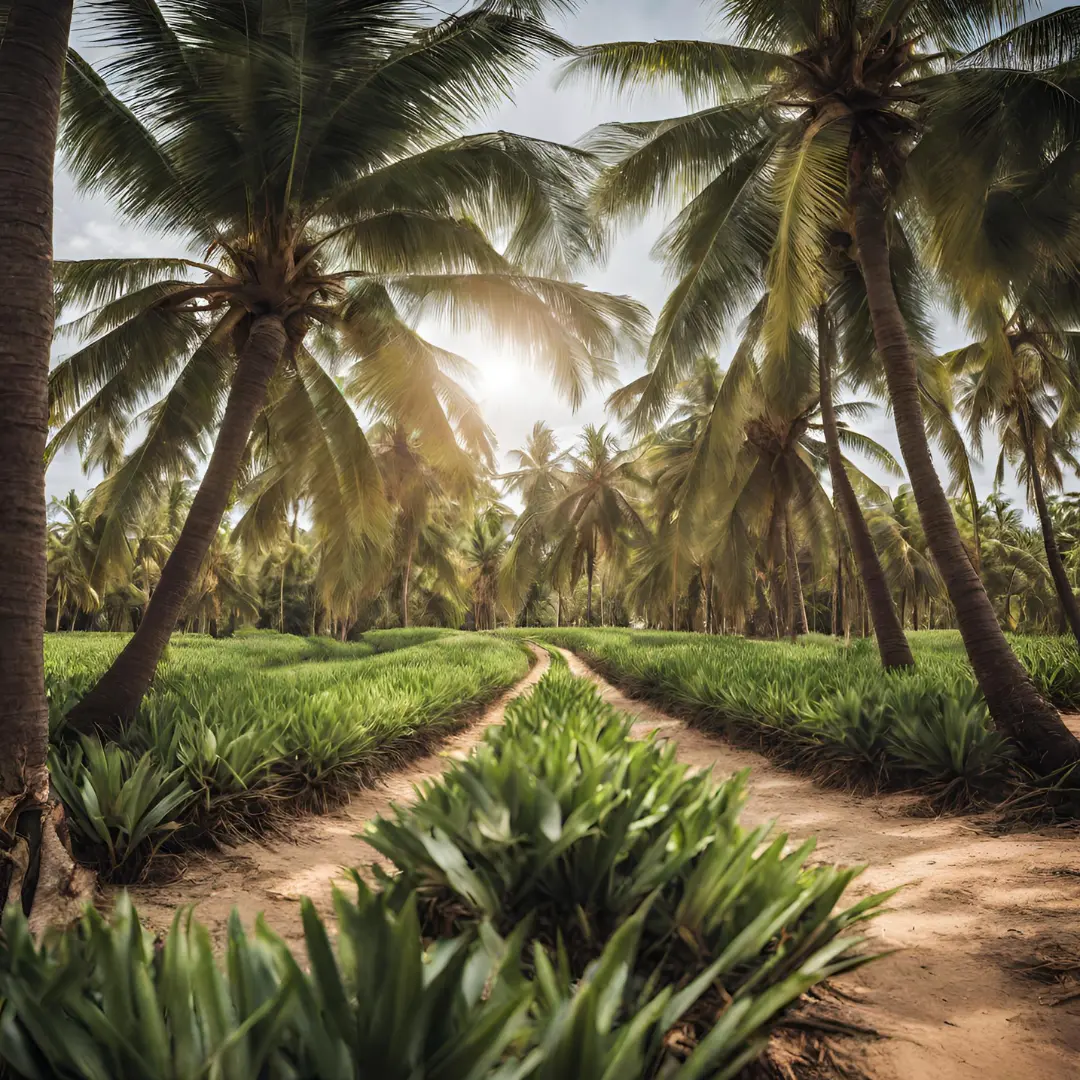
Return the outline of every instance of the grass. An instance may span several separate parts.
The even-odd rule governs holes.
[[[481,745],[424,789],[416,804],[372,825],[369,840],[401,870],[373,892],[356,875],[356,900],[335,894],[337,931],[333,941],[310,903],[303,904],[305,949],[298,957],[261,922],[249,936],[232,917],[224,966],[216,962],[206,930],[183,910],[162,942],[154,943],[124,897],[109,920],[91,911],[76,928],[35,943],[17,911],[9,911],[0,940],[0,1067],[28,1080],[103,1080],[118,1076],[155,1080],[286,1080],[674,1080],[778,1078],[820,1063],[825,1045],[805,1043],[810,1014],[793,1014],[810,991],[871,959],[861,930],[888,897],[879,894],[845,906],[844,894],[860,869],[815,864],[812,841],[796,846],[767,826],[742,826],[745,775],[720,783],[687,771],[658,739],[629,740],[629,720],[604,704],[590,683],[572,678],[559,658],[533,693],[508,707],[505,725],[490,729]],[[769,1051],[789,1020],[808,1050],[806,1061],[773,1063]]]
[[[1012,778],[1009,746],[992,728],[956,632],[923,632],[910,635],[917,663],[915,672],[883,673],[872,641],[858,641],[849,646],[822,635],[810,635],[796,643],[627,630],[565,628],[529,632],[541,640],[572,649],[624,690],[652,701],[707,730],[768,753],[788,765],[806,769],[825,782],[866,790],[913,789],[929,793],[938,807],[962,807],[1001,797]],[[1060,708],[1075,708],[1080,701],[1080,661],[1074,644],[1067,639],[1016,637],[1012,643],[1038,685]]]
[[[117,742],[103,746],[97,738],[67,738],[62,714],[101,672],[121,645],[113,635],[61,634],[46,640],[46,663],[53,723],[52,775],[68,814],[77,854],[114,882],[138,881],[163,856],[269,831],[301,809],[323,810],[350,791],[431,746],[527,671],[530,659],[522,644],[486,636],[426,631],[386,631],[349,645],[260,633],[219,641],[199,636],[177,636],[138,717]]]

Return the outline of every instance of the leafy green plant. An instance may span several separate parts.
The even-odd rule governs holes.
[[[1000,735],[987,727],[984,710],[973,693],[957,695],[943,693],[936,709],[897,715],[889,735],[890,749],[895,758],[915,775],[917,786],[931,788],[941,805],[955,804],[965,805],[999,791],[1010,759],[1008,746]]]
[[[818,634],[794,644],[702,635],[571,629],[533,631],[544,640],[575,650],[606,676],[631,693],[646,697],[704,728],[762,750],[829,783],[872,790],[914,788],[928,791],[941,805],[962,808],[1000,790],[1012,764],[1009,748],[993,731],[955,632],[924,632],[911,635],[918,667],[912,672],[883,672],[872,648],[856,642],[851,648]],[[1017,649],[1041,689],[1062,703],[1080,691],[1080,661],[1073,643],[1064,639],[1017,638]]]
[[[415,803],[371,824],[365,838],[398,868],[396,877],[376,871],[387,893],[409,903],[418,896],[427,934],[457,933],[489,918],[504,934],[527,918],[534,938],[557,951],[568,978],[580,979],[636,911],[644,910],[635,977],[679,988],[709,969],[717,1004],[747,994],[768,994],[801,972],[824,968],[837,972],[864,962],[855,928],[876,913],[886,896],[874,896],[847,909],[837,907],[858,870],[809,865],[813,842],[793,848],[767,824],[746,831],[738,822],[745,799],[745,773],[718,785],[705,773],[690,774],[658,739],[629,740],[629,722],[604,703],[591,685],[554,668],[530,697],[509,706],[504,727],[492,729],[467,760],[454,763],[441,778],[425,785]],[[535,978],[543,985],[544,962],[535,959]]]
[[[332,649],[314,648],[304,639],[258,632],[223,641],[195,635],[177,635],[138,716],[122,732],[119,743],[96,749],[92,767],[83,744],[64,740],[63,713],[116,654],[119,634],[63,634],[48,640],[46,654],[59,790],[76,825],[77,839],[108,881],[135,881],[164,842],[175,851],[187,846],[225,843],[278,828],[290,813],[324,809],[409,756],[429,748],[469,714],[525,674],[530,656],[521,643],[500,638],[427,630],[378,632],[364,646],[336,643]],[[165,777],[168,789],[188,793],[164,800]],[[139,833],[142,818],[152,837]]]
[[[419,1075],[437,1080],[473,1080],[488,1075],[512,1041],[522,1036],[532,992],[516,972],[521,937],[506,943],[490,932],[439,940],[425,948],[415,904],[411,898],[396,912],[380,894],[373,894],[357,879],[357,902],[351,902],[339,890],[333,899],[338,922],[336,949],[332,948],[326,929],[308,901],[303,902],[303,921],[310,975],[306,976],[286,948],[278,950],[283,972],[297,989],[296,1020],[298,1034],[296,1060],[299,1074],[326,1080],[411,1080]]]
[[[287,1033],[283,1024],[292,989],[280,976],[273,947],[262,940],[249,941],[235,916],[230,924],[227,974],[217,968],[208,932],[186,911],[179,911],[159,949],[140,924],[127,896],[119,897],[110,922],[91,909],[74,931],[52,936],[40,946],[34,942],[23,919],[13,909],[6,914],[0,952],[0,1057],[25,1080],[197,1080],[228,1080],[260,1077]]]
[[[77,745],[50,754],[50,776],[67,810],[67,818],[79,855],[90,858],[113,880],[135,881],[141,876],[160,847],[180,826],[177,819],[184,807],[192,801],[193,793],[180,770],[166,771],[156,764],[149,752],[138,757],[117,744],[104,744],[96,737],[82,737]]]

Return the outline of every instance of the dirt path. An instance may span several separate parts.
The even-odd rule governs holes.
[[[550,666],[548,653],[533,649],[537,659],[527,676],[493,703],[487,710],[465,729],[445,741],[440,752],[414,760],[403,770],[387,775],[384,784],[358,792],[349,803],[327,815],[311,815],[297,820],[292,830],[293,845],[276,839],[248,842],[222,853],[192,859],[181,881],[163,887],[145,886],[129,890],[144,922],[155,929],[166,929],[178,905],[197,904],[197,918],[208,926],[217,946],[223,944],[229,912],[236,907],[248,928],[260,912],[265,912],[269,926],[292,946],[303,942],[298,900],[307,895],[324,916],[332,916],[332,888],[343,880],[343,867],[366,868],[381,857],[357,836],[372,817],[389,810],[391,803],[411,800],[414,785],[441,774],[448,756],[462,757],[480,740],[486,727],[501,722],[508,701],[532,688]]]
[[[595,680],[610,703],[639,718],[641,733],[653,729],[676,741],[680,760],[724,774],[751,766],[749,821],[775,818],[795,839],[816,833],[821,860],[870,865],[854,889],[856,896],[905,885],[872,930],[882,947],[903,950],[852,975],[844,989],[858,998],[865,1021],[891,1037],[868,1048],[865,1066],[874,1080],[1076,1080],[1080,1075],[1080,1001],[1053,1007],[1039,1003],[1049,988],[1010,973],[1009,966],[1030,960],[1041,943],[1069,944],[1080,955],[1080,837],[1029,833],[993,838],[962,818],[925,819],[906,815],[910,797],[858,798],[815,786],[811,781],[782,770],[758,754],[735,749],[621,693],[592,672],[574,654],[564,653],[574,674]]]

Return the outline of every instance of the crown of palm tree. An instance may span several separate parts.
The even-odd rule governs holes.
[[[550,367],[560,388],[576,402],[590,381],[609,377],[617,350],[643,331],[645,311],[628,299],[593,293],[565,277],[597,252],[596,236],[578,196],[593,176],[592,160],[582,151],[504,133],[462,136],[461,132],[538,54],[566,52],[542,18],[554,4],[483,0],[435,23],[411,0],[304,0],[288,5],[220,0],[88,0],[90,24],[113,50],[96,69],[73,50],[68,65],[61,146],[69,168],[82,188],[105,192],[122,212],[200,252],[195,258],[95,260],[57,263],[58,311],[89,308],[61,330],[85,343],[55,368],[50,382],[54,437],[49,451],[74,440],[98,462],[120,460],[124,438],[145,427],[141,442],[110,477],[99,498],[101,507],[127,518],[163,477],[192,473],[218,423],[237,355],[254,317],[271,312],[284,319],[290,341],[272,382],[261,427],[309,482],[311,499],[327,503],[326,515],[376,532],[383,515],[372,457],[350,408],[323,361],[343,357],[351,366],[343,391],[380,412],[407,416],[433,447],[447,444],[446,415],[463,425],[473,408],[450,379],[465,363],[417,334],[412,324],[427,316],[448,317],[456,327],[480,326]]]
[[[619,88],[671,84],[682,91],[695,111],[665,120],[602,125],[585,143],[608,162],[594,195],[596,211],[616,225],[659,205],[677,211],[654,250],[676,282],[657,322],[649,354],[650,380],[638,408],[639,427],[658,421],[678,380],[698,356],[715,353],[736,319],[769,290],[762,328],[774,357],[783,362],[796,329],[803,327],[837,268],[825,254],[851,248],[852,192],[865,182],[893,192],[909,170],[913,178],[900,195],[934,193],[936,235],[944,248],[962,235],[961,206],[972,206],[966,182],[1011,139],[1033,149],[1077,130],[1064,72],[1025,72],[1025,62],[1056,63],[1075,50],[1076,14],[1058,13],[1015,27],[1029,5],[1019,0],[719,0],[713,5],[737,43],[710,41],[613,42],[583,49],[565,65],[565,77],[586,77]],[[847,281],[863,292],[854,261],[847,258]],[[864,298],[859,326],[863,342],[870,341]],[[1040,121],[1020,131],[1032,110],[1041,110]],[[918,303],[905,313],[918,319]]]

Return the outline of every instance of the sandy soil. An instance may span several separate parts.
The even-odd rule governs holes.
[[[889,1037],[868,1047],[864,1066],[875,1080],[1073,1080],[1080,1077],[1080,1000],[1055,1007],[1040,1003],[1050,989],[1010,972],[1010,966],[1026,963],[1047,942],[1070,946],[1080,956],[1080,835],[1024,833],[992,838],[969,819],[910,817],[911,798],[898,795],[868,799],[825,790],[751,752],[737,750],[619,692],[567,652],[573,673],[595,679],[612,705],[639,717],[640,731],[655,730],[676,742],[680,760],[724,774],[751,767],[749,822],[775,818],[796,840],[816,833],[820,860],[870,866],[854,888],[853,897],[905,885],[873,927],[874,944],[901,951],[853,974],[840,986],[860,1002],[858,1018]]]
[[[778,768],[759,755],[732,748],[626,696],[599,678],[572,654],[566,654],[574,673],[596,680],[608,701],[639,718],[638,732],[656,729],[677,743],[680,759],[723,775],[751,766],[749,820],[777,819],[795,840],[816,833],[821,860],[870,865],[855,887],[854,896],[905,885],[872,930],[875,945],[900,951],[846,978],[841,988],[858,1001],[858,1019],[889,1037],[866,1048],[863,1066],[875,1080],[1063,1080],[1080,1077],[1080,1001],[1053,1007],[1043,1002],[1052,990],[1011,972],[1049,943],[1080,951],[1080,836],[1058,833],[991,836],[970,819],[912,817],[910,797],[865,799],[819,788],[810,781]],[[193,903],[220,943],[229,909],[238,907],[246,925],[262,910],[273,927],[293,944],[301,940],[297,898],[309,895],[323,913],[329,913],[331,889],[343,866],[368,866],[377,856],[357,835],[369,818],[410,797],[413,785],[440,772],[447,755],[464,755],[489,724],[500,722],[507,701],[531,687],[548,667],[545,653],[528,676],[465,731],[448,741],[442,754],[419,759],[380,787],[361,792],[339,812],[297,821],[294,844],[246,844],[226,854],[193,861],[182,881],[166,887],[133,889],[137,905],[149,925],[164,927],[177,904]]]
[[[264,913],[271,928],[293,946],[303,942],[298,899],[309,896],[324,917],[332,919],[332,889],[343,882],[345,868],[365,869],[382,858],[357,836],[371,818],[389,811],[391,804],[409,801],[415,785],[440,774],[448,757],[462,757],[480,740],[486,727],[501,722],[507,703],[536,684],[550,665],[548,653],[535,649],[537,660],[526,677],[497,700],[468,727],[446,740],[440,752],[413,760],[405,769],[388,775],[382,785],[359,791],[348,803],[327,815],[302,817],[295,822],[292,844],[278,840],[250,841],[222,853],[191,859],[181,880],[165,886],[143,886],[129,889],[143,922],[154,929],[166,929],[177,906],[195,904],[198,918],[209,928],[217,946],[223,945],[230,910],[237,908],[246,927],[252,927],[257,914]]]

